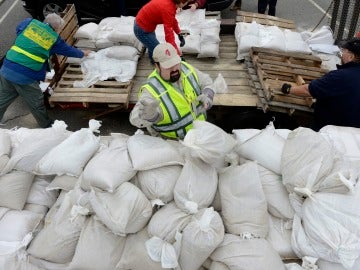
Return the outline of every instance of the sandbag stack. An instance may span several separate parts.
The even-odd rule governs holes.
[[[0,130],[0,153],[1,165],[0,188],[0,269],[184,269],[188,270],[207,269],[215,270],[230,269],[357,269],[360,237],[358,202],[360,198],[358,184],[360,154],[353,148],[360,147],[359,130],[329,126],[317,133],[309,129],[299,128],[293,131],[275,129],[271,122],[264,130],[235,130],[230,134],[208,122],[196,121],[184,140],[179,142],[146,135],[138,131],[135,135],[116,134],[106,137],[98,136],[100,122],[91,120],[88,127],[72,133],[67,131],[64,123],[57,120],[52,128],[36,129]],[[302,264],[283,264],[286,259],[303,259]],[[31,136],[38,139],[29,144]],[[341,140],[346,133],[348,140]]]

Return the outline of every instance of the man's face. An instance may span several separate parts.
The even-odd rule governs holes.
[[[180,63],[178,64],[173,66],[169,68],[164,68],[160,66],[162,65],[157,65],[157,68],[160,75],[165,81],[173,82],[177,82],[180,78],[180,71],[181,73],[180,67]]]
[[[354,60],[354,54],[350,51],[347,49],[343,48],[340,50],[341,64],[345,64]]]

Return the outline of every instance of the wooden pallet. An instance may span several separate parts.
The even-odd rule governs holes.
[[[278,26],[279,28],[286,29],[295,30],[296,28],[294,21],[273,16],[263,14],[248,12],[237,10],[236,22],[241,22],[250,23],[254,21],[260,24],[268,26]]]
[[[60,14],[64,21],[64,25],[62,27],[59,31],[60,37],[64,39],[68,45],[74,45],[76,40],[74,36],[79,27],[78,22],[77,16],[74,4],[68,4],[63,12]],[[54,66],[55,75],[50,82],[50,87],[56,84],[56,83],[60,78],[65,69],[66,65],[66,61],[67,57],[63,56],[59,56],[53,55],[51,60]]]
[[[60,80],[55,87],[54,92],[49,99],[49,102],[53,105],[64,102],[66,103],[77,102],[83,103],[85,107],[89,107],[88,103],[98,103],[115,104],[122,108],[128,108],[130,92],[133,85],[133,81],[123,83],[113,80],[100,81],[87,88],[77,88],[73,86],[74,81],[79,81],[83,80],[84,76],[79,65],[69,64],[66,68]]]
[[[220,35],[221,40],[219,48],[219,58],[197,58],[196,55],[186,55],[185,58],[187,62],[199,70],[210,75],[214,80],[220,72],[222,74],[228,86],[228,93],[224,94],[216,94],[214,100],[214,105],[225,106],[242,106],[257,107],[258,99],[251,84],[251,80],[249,76],[248,71],[244,63],[236,62],[237,46],[234,35]],[[146,81],[147,76],[149,75],[154,68],[150,63],[147,54],[144,54],[139,61],[136,74],[134,78],[134,86],[130,98],[130,103],[136,103],[138,96],[138,92],[140,88]]]
[[[284,95],[280,90],[283,83],[288,83],[295,86],[298,85],[306,84],[315,79],[319,78],[329,71],[321,68],[321,59],[315,56],[299,53],[287,53],[269,49],[259,48],[253,47],[250,51],[250,56],[246,62],[253,80],[260,103],[264,110],[275,110],[276,107],[284,109],[290,112],[295,110],[312,111],[311,107],[314,101],[312,98],[305,98],[292,95]]]

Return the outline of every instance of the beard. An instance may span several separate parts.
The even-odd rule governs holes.
[[[180,77],[180,71],[178,70],[174,71],[173,70],[170,74],[170,82],[171,82],[173,83],[178,81]]]

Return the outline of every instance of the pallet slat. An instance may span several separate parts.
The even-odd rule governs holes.
[[[248,12],[237,10],[236,22],[241,22],[250,23],[254,21],[260,24],[268,26],[277,26],[281,28],[286,29],[295,30],[296,28],[295,24],[293,20],[289,20],[273,16],[263,14]]]

